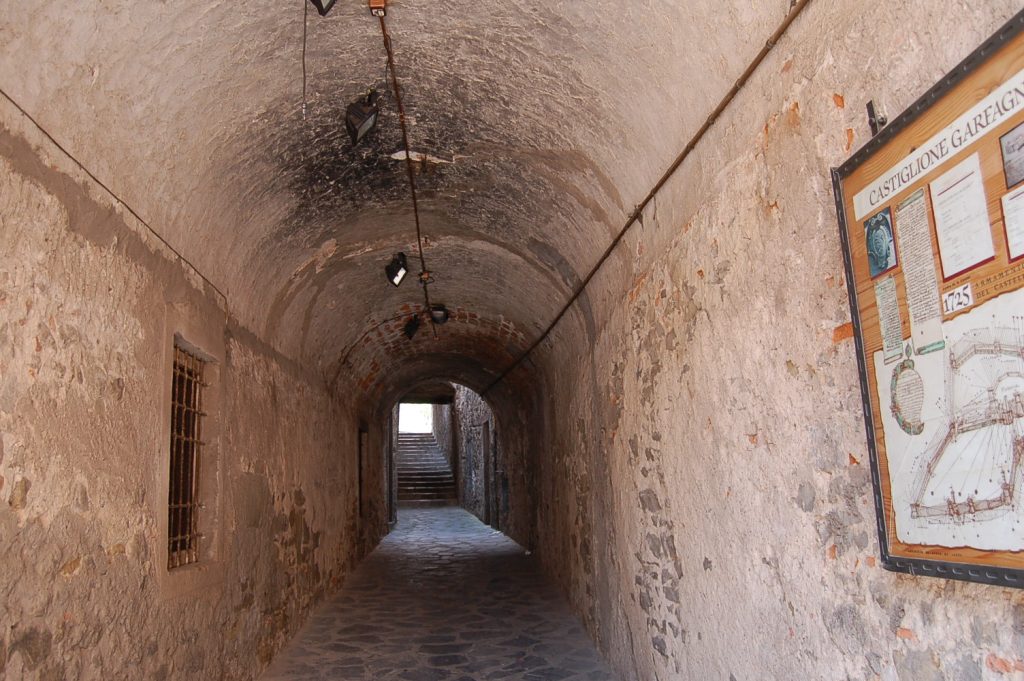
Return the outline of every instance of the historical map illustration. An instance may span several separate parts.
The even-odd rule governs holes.
[[[943,350],[918,356],[907,340],[905,359],[896,365],[884,365],[881,351],[874,357],[898,540],[907,543],[1007,551],[1024,551],[1024,290],[1001,296],[943,325],[946,346]]]

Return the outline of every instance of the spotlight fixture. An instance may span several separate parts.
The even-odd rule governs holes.
[[[449,313],[444,304],[435,304],[431,306],[430,313],[431,321],[435,324],[440,325],[446,323],[449,318]]]
[[[321,16],[325,16],[331,9],[337,0],[310,0]]]
[[[411,341],[420,327],[420,321],[418,315],[413,315],[406,323],[403,328],[404,335]]]
[[[345,125],[353,145],[357,144],[361,140],[376,127],[380,110],[378,104],[379,94],[372,88],[366,95],[349,104],[346,110]]]
[[[406,256],[402,251],[394,255],[390,263],[385,266],[385,271],[389,281],[397,287],[401,284],[408,271]]]

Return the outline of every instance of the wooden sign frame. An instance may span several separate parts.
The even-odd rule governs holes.
[[[832,174],[856,344],[883,567],[894,571],[1024,588],[1024,15],[1022,11]]]

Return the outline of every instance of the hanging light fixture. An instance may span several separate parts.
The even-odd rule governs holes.
[[[420,320],[418,315],[413,315],[406,323],[403,328],[404,335],[411,341],[420,327]]]
[[[349,104],[346,110],[345,125],[353,145],[357,144],[361,140],[376,127],[380,111],[378,104],[379,94],[372,88],[366,95]]]
[[[321,16],[325,16],[331,9],[337,0],[310,0]]]
[[[441,304],[433,304],[430,309],[430,315],[432,323],[439,325],[446,323],[449,318],[449,313],[445,305]]]
[[[402,282],[408,271],[406,255],[402,252],[395,254],[390,262],[385,267],[385,271],[388,279],[394,286],[398,287]]]
[[[386,0],[367,0],[372,14],[378,18],[387,55],[387,72],[390,76],[401,134],[412,205],[412,210],[415,226],[420,270],[419,279],[423,290],[424,304],[423,311],[429,314],[434,337],[437,338],[437,326],[448,321],[449,314],[444,305],[431,305],[428,287],[434,281],[424,256],[424,240],[421,229],[414,170],[405,113],[401,91],[398,81],[391,39],[386,26]],[[411,340],[420,326],[419,315],[408,320],[403,329],[406,336]],[[394,259],[388,271],[389,278],[396,287],[400,282],[402,277],[396,278],[391,273],[399,271]],[[349,131],[354,143],[359,139],[353,132],[353,126],[349,126]],[[376,101],[370,101],[369,94],[364,106],[376,106]],[[402,256],[402,271],[408,270],[403,255]]]

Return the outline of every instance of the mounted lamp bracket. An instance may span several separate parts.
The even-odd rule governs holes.
[[[369,0],[369,8],[372,15],[378,17],[382,17],[386,16],[386,0]]]
[[[403,333],[410,341],[415,336],[421,324],[418,314],[411,316],[403,326]]]
[[[377,126],[380,110],[378,103],[379,93],[372,89],[364,96],[347,106],[345,120],[346,129],[353,145],[357,143]]]
[[[888,118],[882,110],[871,100],[866,104],[869,126],[871,131],[872,137],[876,136],[888,123]]]
[[[337,0],[310,0],[321,16],[326,16],[327,14],[332,8],[336,1]]]

